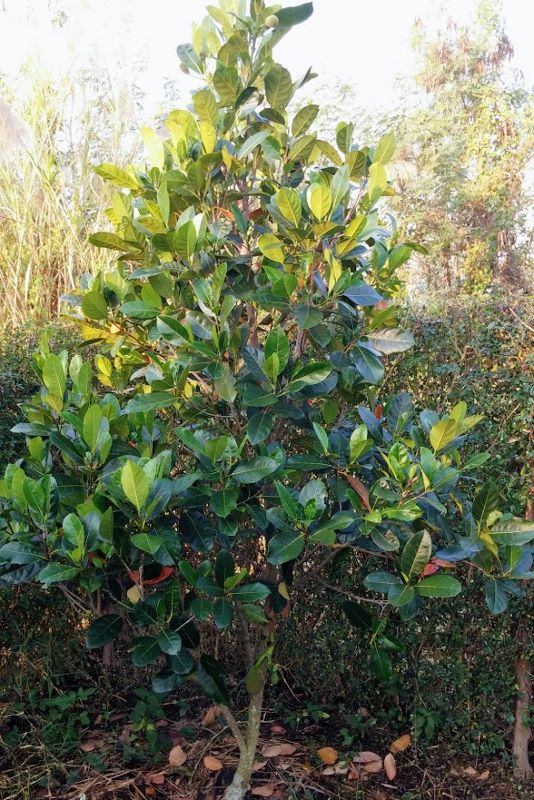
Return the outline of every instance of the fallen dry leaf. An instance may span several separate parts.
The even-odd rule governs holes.
[[[361,765],[364,771],[371,774],[376,774],[382,771],[383,767],[383,762],[381,758],[379,760],[365,763],[366,764]]]
[[[94,741],[86,741],[88,742],[83,742],[80,746],[80,748],[83,752],[88,753],[93,751],[96,749],[96,745]]]
[[[217,758],[213,756],[206,755],[203,760],[204,767],[210,771],[220,771],[224,766],[222,762]]]
[[[281,755],[282,752],[280,744],[272,744],[270,745],[264,745],[261,750],[261,754],[266,758],[273,758]]]
[[[155,790],[152,786],[148,786],[146,787],[145,788],[145,794],[150,797],[155,796],[156,794],[156,788]]]
[[[387,777],[390,781],[395,779],[397,772],[396,763],[393,753],[388,753],[384,759],[384,767]]]
[[[216,711],[214,705],[208,709],[203,717],[201,725],[208,728],[212,726],[216,723],[217,719]]]
[[[275,791],[275,787],[271,784],[266,784],[254,787],[250,791],[251,794],[255,796],[266,797],[271,797]]]
[[[296,751],[298,749],[297,745],[290,743],[281,743],[280,745],[281,755],[288,756],[293,755]]]
[[[273,734],[280,735],[286,733],[286,729],[281,725],[277,723],[276,723],[272,725],[270,729]]]
[[[471,777],[476,777],[478,774],[477,770],[471,766],[468,766],[462,770],[463,774],[468,776]]]
[[[338,752],[334,748],[330,747],[324,747],[317,750],[317,755],[322,762],[328,765],[333,765],[337,762],[338,758]]]
[[[253,767],[253,771],[258,771],[263,769],[267,764],[267,760],[263,760],[265,761],[258,761],[254,762]]]
[[[323,769],[321,774],[325,776],[340,775],[346,775],[349,769],[348,766],[341,763],[334,764],[336,765],[326,767]]]
[[[169,753],[168,759],[170,766],[178,767],[184,764],[187,759],[187,755],[183,749],[180,745],[175,745]]]
[[[490,771],[486,769],[481,773],[478,776],[477,780],[482,781],[488,780],[490,776]]]
[[[409,746],[411,742],[411,737],[408,733],[398,738],[393,742],[391,744],[389,748],[390,752],[394,754],[405,751]]]
[[[371,751],[362,751],[353,757],[352,761],[357,764],[365,764],[374,762],[378,761],[382,762],[381,756]]]
[[[150,784],[159,785],[163,785],[165,781],[165,775],[162,773],[147,773],[144,777],[145,782]]]

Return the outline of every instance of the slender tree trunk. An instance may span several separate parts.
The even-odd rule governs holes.
[[[225,794],[225,800],[243,800],[250,784],[255,759],[259,736],[263,704],[264,686],[260,691],[250,696],[246,732],[241,742],[238,741],[240,748],[240,756],[238,765],[232,781]]]
[[[516,684],[518,693],[516,705],[513,741],[514,775],[521,778],[529,778],[533,776],[534,772],[529,760],[529,743],[532,737],[529,714],[533,698],[533,665],[528,656],[530,640],[528,620],[530,616],[527,609],[526,616],[522,615],[519,620],[517,633],[519,652],[515,667]],[[526,518],[534,521],[534,486],[527,507]],[[527,593],[527,604],[531,597],[530,593]]]

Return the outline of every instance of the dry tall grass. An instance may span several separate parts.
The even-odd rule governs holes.
[[[96,271],[111,257],[87,242],[88,233],[107,225],[103,213],[108,203],[109,197],[101,181],[92,173],[92,166],[102,161],[129,161],[134,154],[128,146],[132,118],[131,101],[126,91],[115,97],[106,75],[93,72],[53,81],[30,64],[32,93],[20,105],[13,101],[8,88],[0,86],[0,278],[3,286],[0,295],[0,328],[19,324],[30,318],[49,319],[59,315],[62,295],[77,286],[81,274]]]

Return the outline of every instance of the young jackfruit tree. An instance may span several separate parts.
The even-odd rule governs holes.
[[[14,429],[26,437],[27,452],[6,470],[1,487],[0,586],[8,587],[32,580],[47,588],[57,583],[78,607],[91,609],[87,647],[108,647],[118,635],[131,638],[133,665],[153,665],[152,689],[169,695],[194,678],[215,703],[238,741],[240,760],[227,799],[243,798],[250,781],[260,726],[265,687],[277,681],[276,634],[281,619],[291,613],[292,587],[316,577],[341,555],[358,594],[390,603],[407,622],[432,599],[456,596],[467,573],[480,575],[491,611],[500,612],[531,576],[533,524],[501,513],[498,488],[486,484],[470,502],[463,491],[487,453],[464,459],[459,453],[476,421],[462,402],[441,417],[427,409],[418,414],[406,393],[387,398],[383,362],[411,346],[413,337],[397,325],[398,270],[416,245],[396,241],[395,225],[381,201],[393,192],[385,170],[396,143],[389,133],[373,147],[354,144],[351,125],[339,123],[334,144],[313,132],[318,105],[298,106],[298,89],[314,77],[310,70],[297,80],[272,55],[277,42],[312,13],[312,5],[265,7],[263,0],[222,0],[177,51],[183,67],[202,81],[188,108],[170,111],[161,134],[143,129],[146,159],[142,166],[99,165],[96,172],[118,189],[108,214],[115,231],[94,234],[93,243],[116,253],[105,272],[86,278],[78,295],[67,298],[95,355],[51,353],[45,339],[34,360],[43,388],[24,408],[27,420]],[[369,639],[371,669],[378,678],[389,678],[397,642],[364,603],[347,602],[344,613]],[[201,634],[212,625],[243,658],[243,670],[227,681],[224,663],[209,648],[214,638]],[[244,725],[228,688],[240,699],[246,687],[250,700]],[[331,625],[341,624],[334,608]]]

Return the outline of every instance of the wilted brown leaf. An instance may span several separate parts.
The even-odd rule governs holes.
[[[476,777],[478,774],[477,770],[471,766],[468,766],[462,770],[464,775],[471,777]]]
[[[388,780],[394,780],[397,774],[396,763],[393,753],[388,753],[384,759],[384,767]]]
[[[206,755],[203,760],[204,767],[210,771],[220,771],[224,766],[222,762],[217,758],[213,756]]]
[[[362,751],[355,755],[352,759],[354,763],[359,764],[366,764],[379,761],[382,762],[381,756],[371,751]]]
[[[346,764],[338,763],[334,764],[336,765],[326,767],[323,769],[321,774],[325,776],[342,775],[346,775],[349,769],[349,768]]]
[[[490,776],[490,771],[486,769],[481,773],[478,776],[477,780],[482,781],[488,780]]]
[[[169,753],[168,759],[170,766],[178,767],[184,764],[187,759],[187,755],[183,749],[180,745],[175,745]]]
[[[317,750],[317,755],[322,762],[328,765],[333,765],[337,762],[338,758],[338,752],[334,748],[330,747],[324,747]]]
[[[146,783],[157,785],[163,785],[165,781],[165,775],[162,773],[148,773],[144,775],[144,779]]]
[[[286,733],[286,729],[280,724],[276,723],[271,725],[270,729],[273,734],[280,735]]]
[[[365,764],[361,765],[364,771],[371,774],[376,774],[382,771],[383,767],[383,763],[381,757],[380,760],[365,763]]]
[[[298,749],[297,745],[291,743],[283,742],[280,746],[281,755],[288,756],[293,755],[296,751]]]
[[[264,784],[259,786],[253,787],[250,791],[251,794],[255,796],[266,797],[271,797],[275,791],[275,787],[271,784]]]
[[[398,738],[393,742],[391,744],[389,748],[390,752],[394,754],[405,751],[409,746],[411,742],[411,737],[408,733]]]
[[[208,728],[213,726],[216,723],[217,717],[214,705],[206,711],[206,712],[202,720],[202,726]]]
[[[93,751],[96,749],[96,745],[94,741],[86,741],[88,742],[83,742],[80,746],[80,748],[83,752],[88,753]]]
[[[258,771],[263,769],[267,764],[267,760],[263,760],[265,761],[258,761],[254,762],[253,767],[253,771]]]
[[[281,755],[282,752],[280,744],[268,744],[263,746],[261,750],[261,754],[266,758],[274,758]]]
[[[151,786],[147,786],[144,791],[147,796],[151,797],[156,795],[156,789],[155,789]]]

